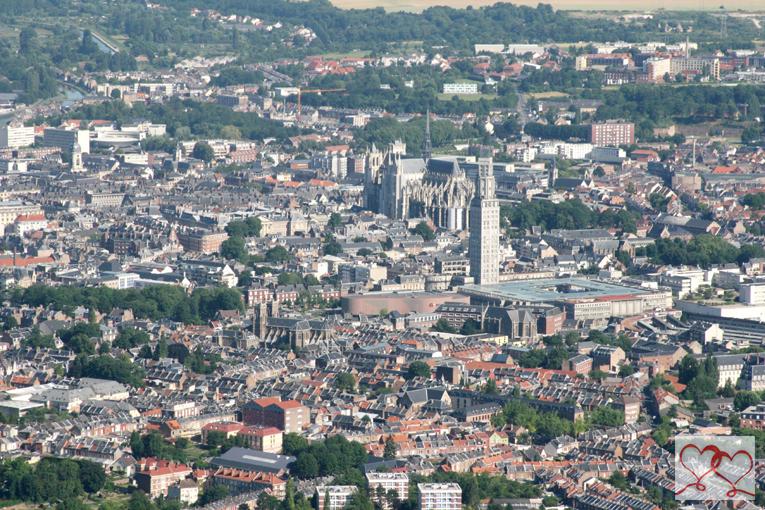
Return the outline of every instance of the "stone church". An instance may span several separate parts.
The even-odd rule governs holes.
[[[401,142],[390,144],[386,152],[382,153],[373,145],[369,154],[365,176],[365,207],[393,219],[403,219],[425,217],[430,218],[437,227],[453,231],[459,231],[468,229],[468,216],[469,206],[475,192],[475,178],[470,176],[455,157],[431,158],[429,120],[426,124],[426,135],[421,158],[403,158],[406,148]]]

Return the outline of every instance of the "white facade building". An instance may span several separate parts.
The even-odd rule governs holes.
[[[469,82],[463,83],[445,83],[443,86],[443,94],[476,94],[479,92],[478,87],[478,83],[473,82]]]
[[[0,128],[0,148],[16,148],[30,146],[34,144],[35,140],[35,128],[32,126],[15,126],[10,124]]]
[[[462,506],[462,490],[458,483],[420,483],[418,486],[418,504],[420,510],[460,510]]]

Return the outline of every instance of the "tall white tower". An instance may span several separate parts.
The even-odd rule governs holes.
[[[489,158],[479,158],[478,183],[475,195],[470,204],[469,219],[469,246],[470,272],[477,284],[493,284],[498,282],[499,272],[499,230],[500,226],[499,203],[495,196],[495,180],[493,174],[493,160]]]
[[[76,173],[84,172],[85,168],[84,167],[82,153],[82,149],[79,143],[75,142],[73,146],[72,154],[71,159],[71,172]]]

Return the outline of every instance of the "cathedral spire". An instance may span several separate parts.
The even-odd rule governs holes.
[[[431,159],[432,152],[432,145],[430,127],[430,114],[429,109],[427,109],[426,118],[425,136],[424,138],[422,150],[422,158],[427,162]]]

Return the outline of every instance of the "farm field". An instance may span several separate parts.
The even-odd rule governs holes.
[[[721,3],[710,0],[625,0],[615,3],[611,0],[547,0],[546,2],[558,9],[575,10],[628,10],[633,9],[646,10],[655,9],[678,10],[717,10]],[[471,5],[475,7],[494,4],[497,0],[381,0],[332,0],[333,4],[341,8],[372,8],[381,7],[391,11],[405,11],[418,12],[430,7],[438,5],[444,5],[457,8],[463,8]],[[727,11],[740,10],[763,10],[764,6],[762,0],[732,0],[724,2]],[[515,0],[511,3],[522,5],[528,5],[534,7],[538,4],[539,0]]]

